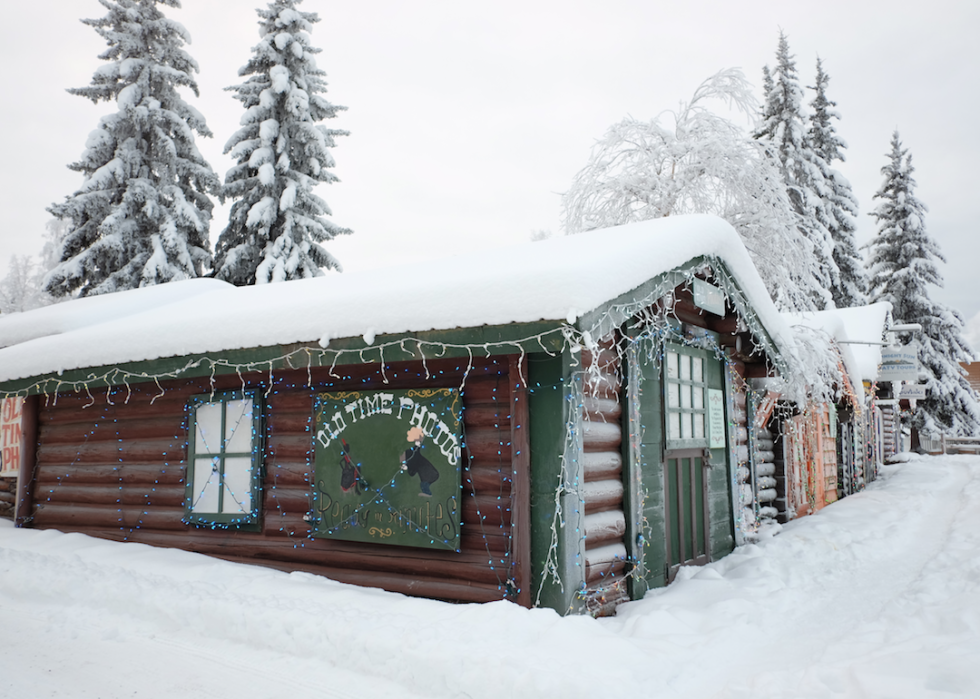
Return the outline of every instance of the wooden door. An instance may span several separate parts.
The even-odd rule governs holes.
[[[673,580],[681,565],[703,565],[709,561],[708,528],[704,475],[705,462],[703,449],[677,449],[664,452],[665,501],[668,579]]]

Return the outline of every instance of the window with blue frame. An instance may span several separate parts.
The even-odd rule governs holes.
[[[256,391],[233,391],[192,396],[188,404],[188,455],[185,490],[185,521],[196,525],[227,527],[257,526],[261,512],[261,479],[263,444],[263,425],[261,403]]]

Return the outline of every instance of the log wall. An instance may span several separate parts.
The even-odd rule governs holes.
[[[340,581],[426,597],[459,601],[514,600],[528,606],[529,519],[526,411],[517,357],[498,357],[482,360],[446,360],[386,365],[383,376],[377,364],[229,376],[133,385],[89,393],[48,396],[38,407],[39,429],[33,503],[28,526],[78,532],[109,539],[180,548],[236,561],[320,574]],[[454,552],[316,538],[304,517],[311,510],[313,473],[313,405],[315,393],[327,391],[451,387],[463,386],[464,437],[460,552]],[[266,434],[261,531],[214,529],[183,524],[187,438],[185,406],[191,395],[244,387],[265,391]]]
[[[617,605],[630,599],[627,584],[627,552],[624,542],[626,527],[623,480],[621,379],[619,369],[619,357],[611,339],[600,345],[600,351],[593,353],[584,350],[582,360],[586,375],[585,396],[583,408],[583,459],[584,482],[582,489],[585,511],[586,586],[585,595],[586,608],[595,616],[614,614]]]

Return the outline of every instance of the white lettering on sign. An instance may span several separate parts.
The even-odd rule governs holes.
[[[393,408],[394,395],[385,393],[367,394],[344,406],[344,411],[351,424],[379,415],[392,415],[399,420],[407,419],[408,425],[418,427],[430,436],[451,465],[457,465],[461,454],[459,439],[439,417],[437,413],[431,411],[424,405],[404,396],[399,399],[397,409]],[[317,440],[325,449],[347,429],[348,421],[339,410],[332,417],[323,420],[321,429],[315,434]]]
[[[18,474],[20,465],[20,455],[22,431],[23,403],[23,398],[15,397],[11,398],[4,398],[0,404],[0,476],[7,477],[13,477]]]

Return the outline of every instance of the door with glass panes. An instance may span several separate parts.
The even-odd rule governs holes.
[[[707,369],[710,361],[706,352],[694,348],[669,346],[665,352],[663,377],[665,432],[664,472],[664,496],[668,581],[672,580],[681,565],[702,565],[709,560],[709,528],[705,481],[706,456],[708,445],[708,396]]]

